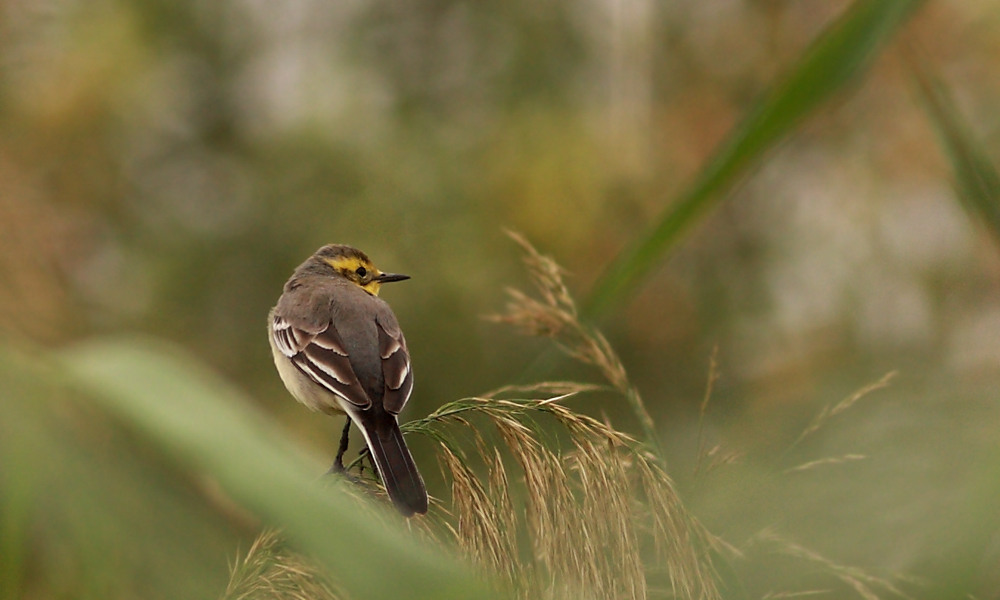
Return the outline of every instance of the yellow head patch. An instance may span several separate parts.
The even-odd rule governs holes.
[[[381,282],[373,279],[382,274],[371,262],[356,256],[337,256],[332,258],[323,258],[324,261],[342,275],[372,295],[377,296],[381,286]]]

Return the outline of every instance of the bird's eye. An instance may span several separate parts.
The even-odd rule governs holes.
[[[358,267],[355,272],[358,276],[363,278],[367,275],[367,271],[365,267]]]

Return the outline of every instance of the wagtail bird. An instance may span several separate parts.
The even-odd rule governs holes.
[[[328,245],[321,248],[295,270],[268,319],[269,338],[276,367],[285,386],[296,399],[311,409],[333,415],[346,413],[347,417],[338,453],[331,471],[344,471],[343,460],[352,421],[361,430],[379,475],[392,502],[404,516],[427,513],[428,499],[423,480],[404,441],[397,419],[412,392],[413,376],[405,339],[396,318],[388,304],[377,296],[382,284],[409,279],[406,275],[382,273],[363,252],[345,245]]]

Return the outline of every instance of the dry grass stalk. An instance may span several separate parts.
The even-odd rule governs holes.
[[[744,457],[746,453],[742,451],[738,451],[722,452],[722,445],[716,445],[704,454],[704,458],[710,459],[703,472],[706,474],[710,473],[717,468],[725,465],[734,464]]]
[[[593,544],[587,546],[592,552],[588,559],[597,565],[595,572],[609,575],[600,587],[607,598],[646,598],[645,572],[640,553],[638,534],[634,528],[637,518],[633,510],[633,494],[623,457],[610,440],[600,440],[584,431],[573,432],[573,442],[577,452],[570,456],[581,482],[581,488],[586,491],[582,499],[582,515],[586,535]]]
[[[538,442],[528,428],[514,419],[500,415],[494,420],[499,432],[523,472],[527,491],[526,519],[534,557],[547,571],[548,578],[543,572],[537,575],[536,583],[546,596],[556,598],[587,597],[585,581],[601,580],[593,574],[592,564],[587,562],[583,553],[587,550],[586,536],[582,535],[578,510],[568,478],[558,457]]]
[[[780,553],[812,563],[851,587],[859,595],[866,600],[877,600],[881,598],[875,590],[880,589],[907,600],[912,598],[902,591],[892,582],[886,579],[874,576],[858,567],[841,565],[813,551],[787,539],[779,535],[770,529],[765,529],[756,535],[750,540],[750,544],[762,543],[773,548]]]
[[[841,464],[866,459],[866,455],[850,454],[839,456],[825,458],[811,461],[786,470],[782,473],[786,474],[794,472],[809,470],[817,467],[830,465]]]
[[[802,590],[804,591],[790,592],[780,592],[776,593],[770,592],[764,595],[761,600],[775,600],[787,598],[795,598],[808,596],[812,596],[831,593],[831,590]]]
[[[514,506],[509,493],[510,485],[503,461],[498,450],[494,449],[493,454],[493,461],[489,468],[489,493],[494,505],[494,512],[501,536],[499,542],[504,551],[502,556],[504,563],[497,566],[497,571],[504,572],[505,567],[508,580],[515,582],[515,588],[521,590],[528,589],[527,583],[530,579],[530,573],[526,571],[513,571],[514,567],[518,564],[517,527],[517,518]]]
[[[714,386],[720,375],[717,362],[718,346],[714,346],[709,363],[709,369],[705,393],[699,408],[698,437],[698,442],[697,444],[698,454],[693,472],[696,476],[699,472],[704,459],[709,457],[709,453],[705,451],[704,442],[704,419],[712,394]],[[710,451],[712,455],[718,454],[719,446],[716,446]]]
[[[507,323],[516,326],[528,335],[549,337],[565,352],[574,359],[596,367],[615,389],[625,396],[641,426],[647,442],[659,453],[659,446],[654,423],[638,391],[630,382],[623,364],[603,334],[580,321],[576,306],[562,279],[563,271],[552,258],[542,255],[520,234],[508,230],[507,234],[525,251],[523,259],[531,279],[543,300],[537,300],[516,289],[507,289],[510,299],[506,314],[490,317],[495,321]]]
[[[887,387],[893,378],[897,375],[896,370],[888,373],[879,380],[863,387],[852,394],[834,406],[827,405],[821,411],[806,428],[795,441],[790,448],[794,448],[804,439],[818,430],[831,418],[847,410],[860,400],[872,392]]]
[[[649,529],[677,596],[708,599],[718,597],[707,548],[722,545],[687,514],[668,476],[656,463],[657,457],[642,450],[634,439],[597,420],[566,408],[559,401],[598,387],[564,382],[547,382],[530,386],[506,387],[479,398],[461,400],[442,407],[428,418],[408,424],[407,429],[424,432],[442,441],[449,437],[441,428],[449,424],[472,428],[466,417],[476,412],[489,418],[524,475],[526,494],[526,528],[536,562],[545,569],[535,579],[547,597],[646,598],[645,569],[640,556],[640,532]],[[600,332],[580,322],[576,306],[562,279],[562,269],[550,258],[540,255],[521,235],[508,233],[523,249],[530,278],[541,296],[540,300],[511,289],[507,313],[493,319],[514,325],[531,335],[550,337],[571,357],[598,368],[608,382],[628,399],[643,429],[647,443],[659,451],[654,424],[615,351]],[[559,455],[538,440],[540,435],[529,415],[544,413],[556,419],[568,432],[574,451]],[[469,496],[454,502],[469,508],[478,490],[466,481],[454,489]],[[454,470],[452,480],[469,478],[469,471],[451,460],[445,464]],[[650,514],[638,514],[639,498],[645,498]],[[484,462],[498,457],[481,451]],[[536,394],[550,396],[544,399],[523,399]],[[475,518],[489,518],[481,511],[473,511]],[[512,394],[522,399],[502,399]]]
[[[640,460],[637,464],[641,483],[652,517],[654,545],[660,560],[670,566],[667,572],[676,595],[685,598],[711,599],[718,595],[714,582],[714,573],[707,549],[739,554],[709,532],[696,520],[686,517],[686,512],[673,486],[673,482],[658,464]]]
[[[546,397],[564,397],[585,392],[607,390],[606,386],[591,384],[585,384],[577,382],[555,381],[548,381],[525,385],[508,385],[489,392],[480,397],[490,399],[514,395],[517,398],[529,398],[539,395]]]
[[[491,473],[494,478],[489,491],[483,488],[479,480],[462,459],[445,444],[441,444],[441,461],[451,475],[452,485],[453,511],[458,515],[458,528],[455,535],[463,551],[477,562],[493,572],[500,574],[511,583],[517,582],[517,573],[512,569],[516,563],[516,530],[510,530],[512,509],[506,493],[506,476],[502,465],[492,465]]]
[[[230,580],[221,600],[344,600],[347,596],[335,588],[325,575],[304,557],[286,548],[278,531],[269,529],[260,533],[242,560],[238,557],[231,569]]]
[[[721,376],[717,363],[718,346],[715,346],[710,357],[708,374],[705,392],[699,410],[697,457],[692,475],[707,474],[719,467],[735,463],[744,456],[744,452],[737,451],[723,452],[721,445],[716,445],[706,451],[704,437],[704,421],[714,388],[715,383]],[[709,462],[705,464],[706,458]]]

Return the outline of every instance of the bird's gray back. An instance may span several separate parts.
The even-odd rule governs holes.
[[[307,322],[301,317],[293,325],[314,333],[325,330],[327,326],[334,326],[348,353],[350,362],[356,376],[371,400],[380,404],[384,393],[384,381],[376,321],[396,324],[396,319],[387,303],[379,298],[371,295],[353,283],[343,279],[317,276],[305,276],[291,279],[276,308],[277,315],[287,318],[291,315],[309,315]]]

